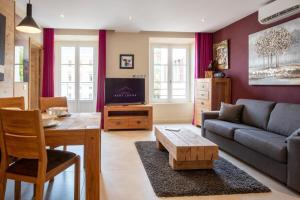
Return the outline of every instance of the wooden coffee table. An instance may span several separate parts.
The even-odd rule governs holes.
[[[166,149],[169,153],[169,163],[171,167],[175,170],[180,170],[203,169],[213,169],[213,161],[218,159],[218,146],[214,143],[205,138],[200,135],[195,133],[191,130],[183,128],[179,129],[163,126],[155,126],[155,132],[157,147],[158,149],[162,150]]]

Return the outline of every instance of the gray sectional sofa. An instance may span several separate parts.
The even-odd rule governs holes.
[[[245,99],[239,99],[236,104],[244,105],[241,117],[241,123],[235,123],[224,121],[218,119],[219,115],[217,111],[202,113],[202,135],[212,141],[219,145],[220,149],[231,154],[285,184],[300,193],[300,133],[297,132],[300,127],[300,104],[275,103],[275,102],[255,100]]]

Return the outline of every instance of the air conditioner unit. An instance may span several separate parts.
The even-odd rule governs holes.
[[[291,16],[295,14],[300,13],[300,0],[277,0],[264,6],[259,9],[258,14],[258,21],[262,24],[269,24],[280,20],[289,16]]]

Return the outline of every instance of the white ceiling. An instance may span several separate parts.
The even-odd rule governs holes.
[[[213,32],[242,18],[258,10],[259,7],[265,4],[269,0],[31,0],[33,7],[33,15],[37,22],[43,27],[47,27],[69,29],[110,29],[120,31],[164,31],[187,32]],[[24,12],[27,0],[17,0],[17,10]],[[64,18],[59,17],[63,14]]]

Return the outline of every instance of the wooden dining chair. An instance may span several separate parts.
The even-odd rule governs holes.
[[[67,98],[65,97],[40,97],[40,108],[41,112],[46,112],[48,108],[55,107],[66,107],[67,109],[68,105],[67,102]]]
[[[25,108],[25,106],[24,97],[9,97],[7,98],[0,98],[0,108],[18,108],[22,110],[26,109]]]
[[[40,97],[40,108],[41,112],[46,112],[47,110],[48,109],[52,107],[64,107],[68,108],[67,99],[66,97]],[[63,150],[67,151],[67,147],[65,144],[63,147]],[[52,149],[57,147],[51,147]]]
[[[6,183],[7,179],[11,179],[15,180],[15,197],[20,197],[21,187],[21,181],[27,182],[35,184],[35,200],[43,200],[44,183],[50,180],[55,176],[75,163],[74,199],[79,200],[80,196],[80,157],[73,153],[65,151],[53,150],[46,150],[44,130],[42,126],[41,115],[40,110],[26,111],[20,111],[0,109],[0,145],[2,148],[1,158],[2,158],[0,170],[0,200],[4,200],[5,196]],[[18,160],[9,165],[8,160],[9,156],[17,157]]]
[[[25,109],[25,104],[24,97],[9,97],[5,98],[0,98],[0,108],[17,108],[23,110]],[[1,161],[1,144],[0,146],[0,163]]]

